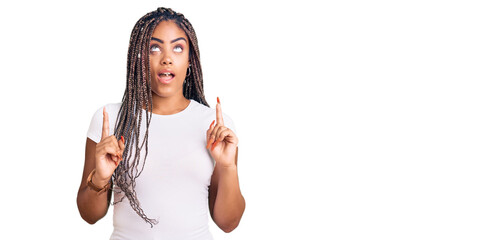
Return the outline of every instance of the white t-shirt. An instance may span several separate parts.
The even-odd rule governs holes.
[[[206,148],[206,132],[212,121],[216,119],[216,111],[191,99],[188,107],[179,113],[168,115],[161,115],[153,114],[149,127],[148,144],[148,153],[143,172],[136,180],[136,192],[140,205],[147,217],[158,220],[158,224],[151,228],[131,207],[127,198],[114,205],[114,214],[113,218],[114,230],[110,239],[202,239],[207,240],[213,238],[208,228],[209,211],[208,202],[208,189],[214,167],[214,161]],[[103,108],[99,108],[93,116],[87,135],[92,140],[97,143],[101,140],[103,116]],[[121,103],[105,105],[109,118],[110,134],[114,134],[114,129]],[[143,140],[145,129],[147,112],[143,109],[142,124],[140,130],[140,141]],[[223,114],[224,125],[235,132],[234,125],[232,121],[227,115]],[[114,201],[120,200],[125,193],[114,191]],[[139,167],[141,168],[145,154],[145,148],[142,148]],[[121,190],[116,185],[113,190]]]

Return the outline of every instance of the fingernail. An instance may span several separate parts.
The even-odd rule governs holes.
[[[124,144],[125,141],[123,137],[124,136],[121,136],[121,140]]]
[[[212,128],[214,123],[215,123],[215,120],[213,120],[210,126],[210,128]]]
[[[220,103],[219,97],[217,97],[217,98],[217,103],[221,104]]]

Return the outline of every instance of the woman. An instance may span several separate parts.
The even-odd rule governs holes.
[[[239,187],[237,169],[238,140],[232,120],[222,113],[219,99],[215,110],[209,108],[204,96],[202,75],[197,38],[191,24],[183,15],[166,8],[160,8],[142,17],[136,24],[131,35],[128,56],[127,86],[121,103],[107,105],[97,111],[92,120],[87,137],[84,171],[77,199],[77,204],[82,218],[92,225],[106,215],[111,199],[112,189],[114,193],[114,230],[110,239],[152,239],[161,237],[171,239],[211,239],[207,220],[208,204],[212,219],[224,232],[230,232],[238,225],[245,208],[245,202]]]

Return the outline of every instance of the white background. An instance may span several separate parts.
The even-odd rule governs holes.
[[[199,39],[207,100],[213,107],[219,95],[225,113],[234,119],[240,141],[239,172],[241,189],[247,204],[240,226],[230,234],[225,234],[210,222],[214,239],[503,239],[502,151],[503,7],[496,1],[388,1],[306,1],[298,2],[248,1],[244,3],[209,1],[124,1],[112,3],[105,1],[18,1],[0,6],[1,42],[0,100],[1,106],[1,239],[108,239],[112,231],[112,212],[94,225],[88,225],[79,215],[75,199],[82,175],[86,134],[93,113],[106,103],[120,102],[125,88],[126,61],[129,36],[136,20],[159,6],[170,7],[184,14],[192,22]]]

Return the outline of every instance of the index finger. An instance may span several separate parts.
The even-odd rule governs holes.
[[[218,101],[216,108],[216,124],[219,125],[224,125],[223,117],[222,116],[222,112],[220,104],[219,98],[217,98],[217,103]]]
[[[109,136],[109,128],[108,113],[106,111],[105,107],[103,107],[103,117],[102,134],[101,139],[103,140],[105,138]]]

